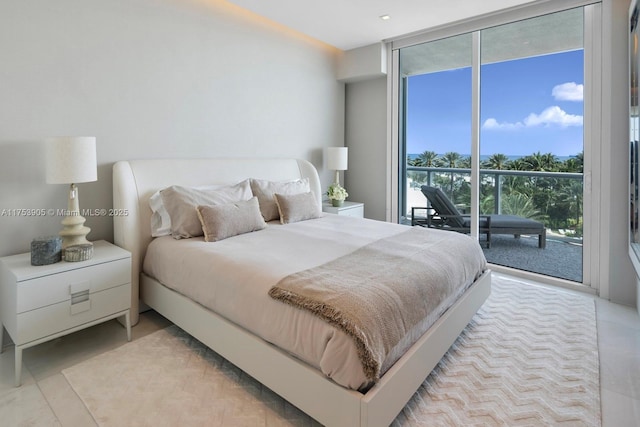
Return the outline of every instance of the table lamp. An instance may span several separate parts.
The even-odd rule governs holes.
[[[348,147],[328,147],[327,152],[327,168],[336,171],[335,180],[335,184],[339,185],[339,171],[347,170],[348,160]]]
[[[90,232],[90,228],[84,226],[85,218],[80,214],[78,189],[76,183],[97,181],[96,141],[96,137],[55,137],[47,140],[45,145],[46,165],[46,182],[50,184],[70,184],[68,206],[65,218],[62,221],[63,228],[59,233],[63,240],[62,245],[62,250],[73,245],[87,245],[91,243],[86,239],[86,235]]]

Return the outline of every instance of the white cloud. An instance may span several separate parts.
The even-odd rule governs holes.
[[[499,122],[494,118],[489,118],[483,123],[482,128],[488,130],[514,130],[526,127],[547,126],[551,126],[555,125],[560,127],[579,126],[583,125],[583,116],[569,114],[557,106],[552,106],[547,108],[539,114],[532,113],[527,116],[524,120],[513,123],[507,122]]]
[[[520,128],[524,126],[521,122],[514,123],[510,123],[506,122],[500,123],[494,118],[488,118],[481,127],[484,129],[509,130],[516,129]]]
[[[524,120],[524,124],[528,127],[537,126],[541,126],[558,125],[562,127],[575,126],[581,126],[583,123],[583,116],[569,114],[557,106],[552,106],[545,109],[542,113],[538,114],[532,113]]]
[[[583,92],[584,88],[582,84],[577,84],[574,82],[568,82],[555,86],[552,90],[552,95],[555,100],[562,101],[583,101]]]

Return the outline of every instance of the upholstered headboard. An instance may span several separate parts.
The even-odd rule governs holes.
[[[233,184],[248,178],[252,178],[279,181],[308,177],[311,189],[321,204],[321,190],[319,178],[315,167],[306,160],[294,159],[250,158],[214,158],[210,159],[159,159],[120,161],[113,166],[113,207],[124,214],[114,216],[114,243],[132,253],[132,298],[131,319],[133,324],[137,323],[139,306],[139,278],[147,246],[152,240],[150,227],[151,211],[149,205],[149,198],[155,191],[172,185],[193,186],[220,184]]]

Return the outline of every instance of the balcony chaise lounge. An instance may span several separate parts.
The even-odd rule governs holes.
[[[412,225],[417,225],[425,227],[437,228],[465,233],[470,233],[471,220],[469,215],[462,215],[448,197],[438,188],[425,185],[420,188],[431,205],[430,207],[412,207]],[[489,215],[481,215],[479,221],[479,234],[486,234],[487,247],[491,248],[491,234],[513,234],[515,238],[519,238],[521,234],[530,235],[538,235],[538,247],[544,249],[546,245],[546,229],[543,223],[534,220],[513,215],[506,215],[493,214]],[[416,213],[421,210],[426,210],[426,215],[417,217]]]

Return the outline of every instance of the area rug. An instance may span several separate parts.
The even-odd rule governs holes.
[[[491,296],[396,419],[393,426],[541,426],[556,425],[579,426],[600,426],[599,366],[594,302],[590,297],[529,284],[502,276],[494,276]],[[100,426],[309,426],[317,423],[174,325],[64,370],[64,376]]]

